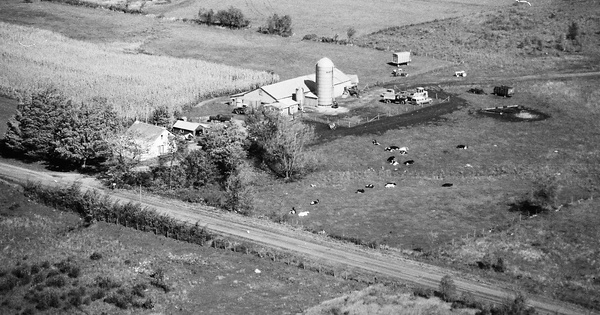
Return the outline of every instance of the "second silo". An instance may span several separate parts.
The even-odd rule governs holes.
[[[328,58],[324,57],[317,62],[316,67],[316,80],[318,103],[317,101],[318,106],[331,106],[333,103],[333,75],[334,65],[332,61]]]

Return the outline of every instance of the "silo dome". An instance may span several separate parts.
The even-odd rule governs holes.
[[[333,73],[334,65],[332,61],[328,58],[324,57],[317,62],[316,67],[316,79],[318,102],[318,106],[329,106],[333,104]]]

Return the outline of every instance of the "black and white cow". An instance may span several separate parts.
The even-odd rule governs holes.
[[[392,182],[388,182],[387,184],[386,182],[385,188],[392,188],[396,187],[396,183]]]
[[[365,185],[365,188],[370,188],[370,189],[374,188],[374,185],[372,184],[369,184]]]
[[[443,186],[441,187],[451,187],[454,185],[451,183],[445,183],[441,185]]]
[[[405,165],[410,165],[414,164],[414,160],[408,160],[402,163]]]
[[[313,205],[315,205],[319,203],[319,199],[317,199],[313,201],[312,200],[310,204]]]
[[[465,150],[469,148],[467,147],[469,146],[465,145],[459,144],[461,145],[457,145],[456,148],[459,149],[465,149]]]
[[[395,156],[390,156],[387,160],[388,163],[392,165],[398,165],[399,163],[397,161]]]
[[[401,149],[397,146],[389,146],[385,148],[385,152],[386,151],[392,152]]]
[[[355,192],[361,194],[365,192],[365,190],[363,189],[359,189]]]
[[[373,145],[380,145],[380,143],[375,139],[372,140]]]

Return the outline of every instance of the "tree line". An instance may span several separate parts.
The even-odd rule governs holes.
[[[183,137],[169,136],[169,153],[159,157],[156,164],[141,168],[139,159],[144,149],[136,139],[139,135],[128,133],[127,129],[133,121],[120,118],[104,99],[95,99],[85,103],[75,103],[63,96],[58,90],[51,88],[23,97],[15,115],[9,119],[5,136],[2,144],[5,152],[14,157],[46,163],[52,169],[84,171],[97,174],[109,187],[136,189],[140,188],[192,202],[200,202],[248,215],[252,213],[254,192],[255,174],[260,171],[265,171],[282,180],[295,180],[318,168],[316,155],[307,148],[316,138],[314,128],[297,120],[291,120],[274,111],[257,109],[247,114],[245,127],[234,124],[213,125],[210,131],[199,135],[196,139],[198,149],[190,150],[189,144]],[[166,108],[158,108],[150,116],[149,123],[169,128],[173,121],[180,113],[169,113]]]
[[[229,28],[236,29],[244,28],[250,26],[250,21],[246,18],[241,10],[232,6],[231,6],[226,10],[218,10],[216,12],[212,9],[199,8],[198,17],[195,21],[200,24],[224,26]],[[275,13],[268,17],[266,25],[258,28],[260,33],[277,35],[287,37],[292,35],[292,18],[288,15],[281,16]]]

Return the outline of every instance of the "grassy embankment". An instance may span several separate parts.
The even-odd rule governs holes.
[[[2,23],[0,33],[3,44],[1,48],[0,85],[5,94],[11,95],[19,91],[26,92],[51,86],[55,86],[67,96],[76,101],[85,101],[96,97],[105,98],[112,104],[119,115],[128,118],[146,118],[156,107],[165,106],[171,111],[179,110],[204,98],[246,90],[259,85],[271,82],[278,77],[267,73],[243,69],[195,60],[121,53],[108,50],[98,45],[70,39],[56,33],[48,31]]]

